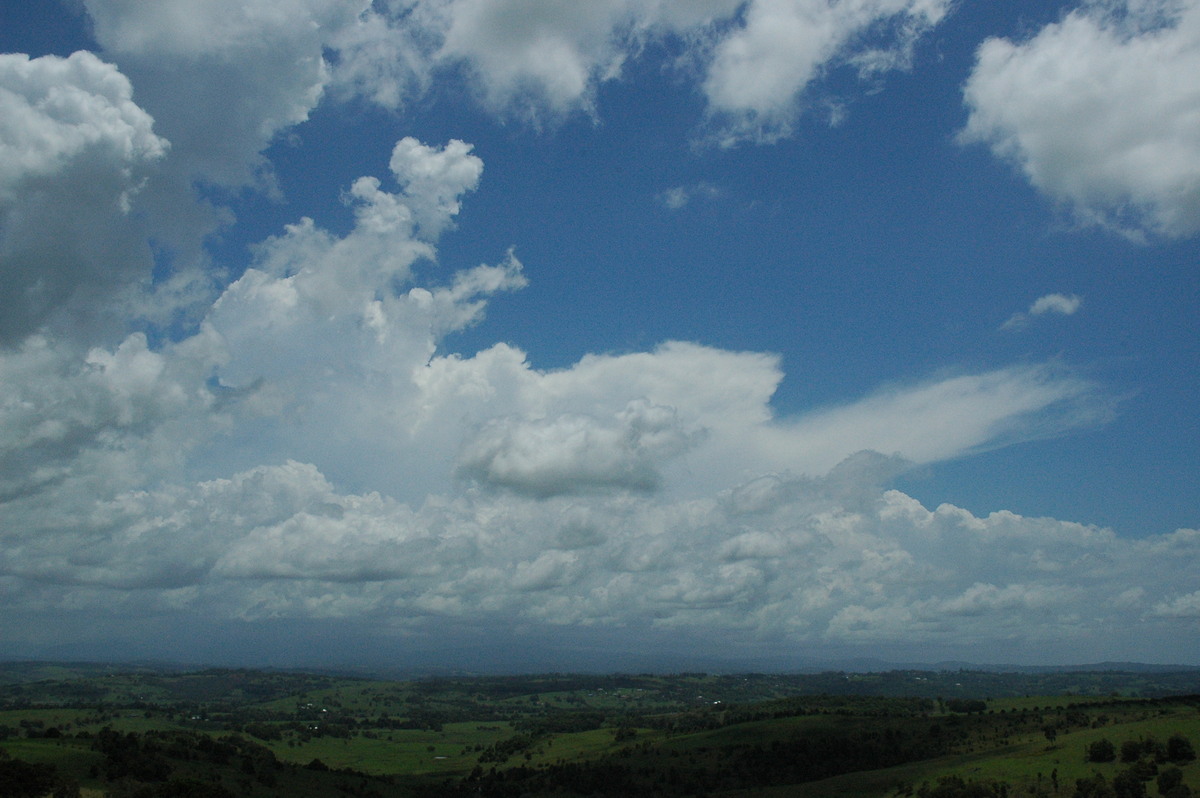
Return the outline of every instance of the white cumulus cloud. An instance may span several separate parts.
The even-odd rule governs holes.
[[[118,69],[85,51],[64,59],[52,55],[34,59],[20,54],[0,54],[0,342],[9,343],[56,319],[88,329],[88,317],[104,313],[116,293],[150,274],[151,262],[142,227],[130,209],[144,183],[169,150],[168,142],[155,133],[153,118],[133,101],[131,83]]]
[[[917,39],[944,19],[951,5],[943,0],[868,0],[864,2],[830,2],[826,0],[756,0],[744,10],[744,23],[716,42],[703,86],[711,112],[726,122],[721,137],[726,144],[745,139],[769,141],[789,134],[801,110],[805,91],[828,67],[839,62],[855,64],[865,76],[907,65]]]
[[[988,144],[996,155],[1013,162],[1037,190],[1069,208],[1082,223],[1097,224],[1131,235],[1190,236],[1200,231],[1200,130],[1194,121],[1200,110],[1200,85],[1190,77],[1200,71],[1200,3],[1169,0],[1121,3],[1089,1],[1023,43],[991,38],[981,45],[963,96],[971,114],[960,139]]]
[[[303,218],[257,246],[254,263],[213,304],[192,335],[167,344],[133,333],[115,346],[75,347],[41,336],[0,354],[0,574],[7,603],[0,634],[7,641],[42,640],[45,617],[89,618],[93,633],[107,635],[151,616],[214,625],[331,621],[435,641],[455,624],[548,631],[560,627],[744,636],[771,645],[914,641],[953,647],[958,640],[1094,643],[1095,630],[1141,626],[1168,642],[1181,614],[1153,610],[1187,594],[1197,541],[1181,533],[1134,544],[1096,527],[1002,513],[980,518],[950,505],[931,510],[884,485],[904,468],[1102,420],[1108,408],[1096,386],[1051,367],[1015,367],[894,387],[843,405],[781,419],[770,403],[783,375],[778,356],[678,342],[624,354],[588,355],[564,369],[540,370],[514,345],[496,344],[467,357],[438,350],[446,335],[478,321],[493,295],[525,284],[516,256],[440,276],[434,267],[435,242],[481,177],[482,163],[462,141],[434,147],[406,137],[392,150],[390,178],[360,177],[349,189],[354,224],[339,235]],[[1151,560],[1164,559],[1153,585],[1139,580]]]

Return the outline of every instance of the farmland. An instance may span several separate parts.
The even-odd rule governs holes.
[[[966,670],[799,674],[659,674],[470,676],[399,680],[307,672],[16,663],[0,667],[0,795],[77,795],[95,798],[155,798],[169,796],[320,796],[551,795],[868,796],[1140,796],[1200,794],[1200,771],[1193,748],[1200,740],[1200,672],[1120,671],[1005,673]]]

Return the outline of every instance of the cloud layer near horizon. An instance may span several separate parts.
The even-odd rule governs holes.
[[[1147,634],[1166,647],[1197,614],[1193,575],[1200,534],[1189,529],[1133,541],[1091,526],[1000,511],[981,518],[946,504],[931,511],[887,484],[906,469],[1104,421],[1114,410],[1103,389],[1058,364],[1026,364],[897,384],[841,405],[778,418],[770,402],[783,377],[779,357],[673,340],[644,351],[586,355],[564,370],[539,370],[515,344],[497,343],[468,356],[443,352],[445,336],[478,323],[495,296],[526,285],[517,256],[430,277],[438,240],[484,177],[484,164],[466,142],[397,141],[383,177],[362,176],[345,189],[354,222],[343,235],[303,217],[257,245],[250,269],[221,283],[199,245],[223,211],[194,198],[192,184],[270,189],[270,167],[260,153],[281,132],[303,121],[327,93],[357,94],[397,107],[439,70],[461,70],[489,109],[541,119],[593,107],[595,93],[650,36],[687,38],[718,139],[728,144],[786,136],[820,70],[848,64],[866,76],[908,64],[915,41],[947,13],[948,3],[892,0],[851,4],[767,0],[677,5],[642,2],[564,4],[528,25],[517,3],[423,2],[357,8],[331,2],[161,3],[151,15],[116,0],[86,0],[107,59],[0,56],[0,214],[5,320],[0,339],[0,593],[6,600],[5,639],[36,639],[29,620],[74,612],[101,618],[352,619],[398,635],[456,622],[737,631],[774,644],[916,642],[1058,650],[1117,627],[1111,650],[1125,652]],[[1101,213],[1123,197],[1041,178],[1038,150],[1019,143],[1026,121],[990,116],[988,44],[968,89],[969,133],[1022,164],[1038,188]],[[1186,189],[1152,184],[1139,196],[1150,231],[1182,236],[1197,217]],[[175,278],[152,280],[149,238],[183,252]],[[1192,15],[1128,38],[1184,36]],[[178,335],[154,326],[155,312],[193,321]],[[237,107],[233,128],[209,124],[217,104]],[[782,48],[778,32],[802,30],[810,46]],[[1199,149],[1184,142],[1184,163]]]

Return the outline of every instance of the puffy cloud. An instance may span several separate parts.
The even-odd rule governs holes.
[[[1027,311],[1023,313],[1019,312],[1010,317],[1000,328],[1018,330],[1024,328],[1028,323],[1030,318],[1052,313],[1062,315],[1072,315],[1077,312],[1082,305],[1082,298],[1077,295],[1067,295],[1054,293],[1042,296],[1033,302]]]
[[[461,458],[462,470],[486,483],[506,487],[540,496],[548,496],[590,488],[624,488],[634,490],[652,490],[662,482],[656,464],[685,450],[696,435],[680,428],[673,408],[651,406],[643,400],[635,400],[613,418],[608,420],[566,415],[538,421],[503,419],[490,422],[469,443]]]
[[[321,97],[328,76],[322,53],[324,31],[349,24],[367,4],[309,0],[234,2],[227,0],[166,0],[149,6],[129,0],[85,0],[85,6],[93,20],[96,39],[137,86],[139,102],[153,114],[162,132],[176,145],[172,163],[184,178],[237,186],[252,181],[253,170],[265,166],[257,156],[278,132],[305,119]]]
[[[737,0],[705,0],[689,3],[672,3],[661,0],[598,0],[589,3],[535,2],[528,0],[425,0],[414,5],[406,20],[439,42],[431,57],[436,65],[462,68],[477,86],[485,104],[501,113],[515,109],[535,119],[578,110],[591,111],[598,84],[620,77],[625,62],[639,54],[647,41],[667,36],[682,36],[699,45],[709,27],[729,21],[743,4]]]
[[[220,287],[203,246],[206,237],[232,221],[232,213],[222,204],[231,192],[248,187],[269,193],[277,192],[270,163],[261,153],[285,131],[306,120],[323,96],[331,74],[323,54],[337,33],[350,27],[369,3],[338,0],[250,0],[166,0],[149,5],[128,0],[84,0],[102,56],[118,65],[136,88],[137,102],[155,118],[156,131],[172,142],[172,151],[143,189],[145,222],[159,252],[157,282],[147,296],[130,297],[131,312],[163,325],[177,323],[181,315],[194,324]]]
[[[544,496],[603,490],[667,490],[700,495],[770,471],[821,474],[858,450],[873,449],[923,464],[1104,420],[1111,410],[1092,385],[1049,367],[1016,368],[895,388],[851,404],[790,419],[775,419],[769,402],[783,376],[773,355],[727,351],[676,341],[647,352],[585,357],[570,368],[545,373],[532,367],[521,350],[499,344],[469,357],[434,354],[440,336],[477,320],[488,295],[524,284],[516,260],[461,272],[450,287],[388,294],[410,277],[412,260],[430,255],[429,246],[413,238],[411,204],[419,207],[442,190],[434,180],[421,199],[383,192],[374,181],[363,196],[357,228],[340,240],[305,222],[261,247],[259,262],[220,297],[207,321],[231,353],[216,373],[227,387],[253,390],[252,406],[267,408],[263,420],[245,420],[260,451],[317,462],[340,483],[418,496],[446,491],[455,473],[489,486]],[[444,163],[441,152],[405,141],[396,151],[424,153],[432,165]],[[286,414],[286,426],[269,419]]]
[[[682,62],[702,75],[702,88],[715,123],[715,137],[726,145],[745,140],[769,140],[787,134],[801,110],[804,91],[830,66],[849,65],[866,78],[909,65],[916,42],[948,14],[950,0],[767,0],[672,3],[661,0],[596,0],[586,3],[515,0],[416,0],[368,9],[353,23],[338,28],[328,36],[333,52],[332,86],[342,92],[355,91],[394,109],[429,85],[433,73],[456,71],[466,76],[486,107],[503,114],[515,113],[535,121],[581,110],[593,114],[596,90],[601,83],[619,78],[626,63],[641,54],[649,42],[669,40],[684,43]]]
[[[167,142],[153,131],[154,120],[133,101],[131,84],[116,68],[85,51],[64,59],[52,56],[32,59],[20,54],[0,54],[0,289],[0,343],[12,343],[51,320],[88,326],[89,317],[103,316],[116,293],[150,274],[150,258],[138,220],[129,212],[137,194],[169,148]]]
[[[343,98],[364,97],[385,108],[397,110],[409,99],[424,92],[430,83],[433,66],[429,51],[432,47],[422,27],[394,20],[389,14],[367,9],[351,24],[329,31],[328,43],[331,60],[328,87],[335,95]]]
[[[1064,315],[1072,315],[1078,310],[1082,303],[1081,298],[1076,295],[1050,294],[1038,298],[1030,307],[1029,314],[1035,316],[1047,313],[1056,313]]]
[[[515,113],[536,122],[580,110],[593,114],[597,86],[620,77],[626,62],[639,56],[650,42],[670,40],[684,43],[684,62],[698,70],[720,140],[727,144],[748,139],[768,140],[788,133],[809,85],[829,66],[848,64],[866,78],[909,65],[916,41],[948,14],[949,0],[751,0],[708,0],[684,4],[650,0],[598,0],[586,3],[507,0],[418,0],[384,3],[326,0],[161,2],[148,12],[129,0],[85,0],[100,43],[139,87],[139,97],[183,154],[176,163],[179,175],[227,185],[247,185],[266,164],[257,156],[278,132],[305,119],[327,88],[340,97],[363,96],[393,110],[427,90],[435,74],[456,73],[466,78],[486,107],[500,114]]]
[[[409,497],[446,481],[452,469],[432,470],[411,449],[442,460],[458,447],[459,422],[452,421],[442,428],[419,425],[423,403],[418,376],[426,369],[442,336],[477,322],[491,294],[524,286],[520,263],[510,254],[500,265],[461,270],[448,286],[411,286],[415,262],[434,258],[431,240],[458,212],[458,193],[474,188],[482,163],[459,141],[437,149],[406,138],[397,143],[391,162],[400,191],[389,193],[378,179],[366,176],[355,181],[349,195],[355,207],[355,226],[343,237],[334,236],[306,219],[259,246],[255,263],[216,300],[205,322],[230,353],[215,375],[231,396],[245,394],[237,403],[239,424],[227,439],[213,444],[231,457],[292,458],[320,462],[349,484],[404,490]]]
[[[944,0],[867,0],[859,2],[830,2],[826,0],[755,0],[744,11],[744,23],[716,42],[703,87],[712,113],[726,121],[720,139],[726,144],[746,139],[769,141],[788,134],[800,111],[802,97],[807,87],[832,63],[851,63],[865,76],[908,65],[917,39],[943,19],[951,5]]]
[[[390,161],[395,186],[367,176],[352,183],[353,227],[339,236],[305,219],[259,245],[253,266],[226,288],[191,338],[156,345],[139,333],[114,346],[80,349],[38,337],[0,358],[0,463],[6,483],[0,505],[0,575],[10,611],[0,623],[5,640],[30,640],[30,619],[70,613],[95,619],[108,635],[121,617],[205,618],[214,624],[341,619],[413,636],[437,636],[449,624],[650,628],[688,634],[725,630],[783,648],[800,642],[920,640],[950,646],[959,638],[1057,640],[1063,628],[1108,629],[1143,619],[1167,640],[1175,617],[1152,609],[1187,592],[1197,541],[1181,532],[1137,545],[1097,528],[1000,512],[983,518],[947,505],[932,511],[884,485],[907,464],[937,460],[1094,420],[1105,409],[1093,386],[1052,368],[1014,368],[895,388],[847,405],[793,418],[776,418],[770,400],[783,376],[777,356],[672,341],[646,352],[587,356],[567,369],[540,371],[515,347],[499,344],[467,357],[437,351],[445,335],[479,319],[490,296],[525,284],[516,258],[463,270],[439,282],[416,271],[480,177],[481,164],[460,141],[435,148],[404,138]],[[1136,580],[1158,558],[1168,561],[1154,586]]]
[[[220,352],[209,336],[203,334],[162,351],[150,350],[145,335],[135,332],[111,350],[99,346],[83,353],[77,347],[40,336],[30,336],[14,351],[0,353],[0,487],[0,495],[19,496],[36,490],[39,485],[56,483],[73,473],[82,454],[95,451],[125,452],[143,437],[152,439],[161,434],[174,441],[168,448],[177,456],[182,443],[203,430],[166,430],[175,419],[189,419],[194,412],[207,412],[213,401],[203,379],[219,360]],[[145,473],[139,467],[128,472],[130,482],[142,478]]]
[[[405,193],[423,237],[431,240],[436,238],[454,215],[460,210],[459,195],[477,188],[483,165],[479,158],[470,154],[472,146],[458,140],[451,140],[444,148],[431,148],[410,137],[405,137],[395,145],[390,162],[390,167],[396,177],[405,187]]]
[[[617,75],[626,56],[626,44],[618,38],[621,27],[630,23],[625,2],[567,3],[532,3],[522,0],[487,2],[480,0],[460,0],[445,4],[447,27],[438,58],[463,62],[484,91],[484,98],[492,107],[503,108],[531,93],[535,112],[538,107],[561,110],[588,104],[595,82]]]
[[[1200,3],[1169,0],[1116,3],[1094,1],[1085,4],[1023,43],[991,38],[980,45],[975,66],[963,92],[970,116],[960,139],[988,144],[996,155],[1013,162],[1039,191],[1070,208],[1082,223],[1102,225],[1131,235],[1150,233],[1167,237],[1186,237],[1200,231],[1200,134],[1193,120],[1200,109],[1200,87],[1186,77],[1200,71]]]
[[[1168,617],[1189,618],[1200,618],[1200,590],[1189,594],[1177,596],[1169,601],[1165,600],[1156,605],[1154,609],[1155,614]]]
[[[1161,549],[1196,545],[1171,534],[1132,542],[1095,527],[1002,512],[980,517],[947,504],[931,511],[902,493],[857,482],[860,500],[852,509],[844,503],[846,483],[835,489],[830,478],[797,479],[765,477],[706,499],[675,501],[647,495],[534,498],[513,494],[469,493],[414,509],[376,493],[342,494],[313,466],[289,461],[198,484],[116,494],[68,527],[6,530],[0,565],[18,597],[32,595],[61,609],[85,592],[100,613],[121,607],[130,588],[161,611],[248,620],[337,618],[431,636],[451,618],[500,625],[635,625],[650,617],[657,628],[740,634],[780,649],[802,643],[968,645],[980,656],[999,657],[1016,645],[1045,656],[1144,649],[1145,644],[1170,646],[1179,624],[1195,616],[1195,592],[1188,593],[1196,552],[1164,563]],[[1153,584],[1142,579],[1150,567],[1157,573]]]

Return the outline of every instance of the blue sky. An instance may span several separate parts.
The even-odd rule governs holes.
[[[165,656],[295,664],[377,657],[451,666],[468,651],[511,667],[577,666],[604,650],[619,664],[795,663],[843,656],[1021,662],[1196,661],[1200,598],[1196,300],[1200,292],[1200,84],[1200,4],[1188,1],[1008,3],[907,0],[599,1],[291,0],[82,3],[0,3],[0,304],[0,589],[8,606],[0,655]]]

